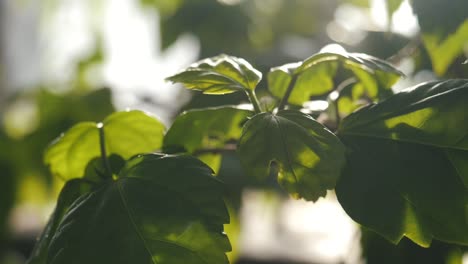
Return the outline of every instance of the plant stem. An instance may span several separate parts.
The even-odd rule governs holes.
[[[293,75],[292,76],[291,81],[288,86],[286,91],[278,106],[278,110],[283,110],[285,107],[291,94],[294,87],[296,83],[297,79],[297,75],[295,74]]]
[[[97,126],[99,130],[100,148],[101,153],[101,157],[105,171],[108,177],[112,178],[112,170],[108,160],[107,157],[106,149],[105,144],[105,140],[104,127],[102,123],[98,123]]]
[[[237,144],[235,143],[229,143],[231,144],[227,144],[223,147],[219,148],[204,148],[195,150],[195,151],[191,154],[195,156],[203,154],[220,154],[222,153],[236,151],[237,147]]]
[[[255,111],[255,113],[261,113],[262,111],[260,104],[257,98],[254,90],[246,90],[248,95],[249,99],[253,106]]]
[[[330,93],[329,97],[328,95],[328,101],[332,104],[334,108],[335,114],[336,127],[338,127],[341,121],[341,117],[339,111],[338,100],[340,96],[342,91],[348,86],[358,81],[357,80],[355,77],[351,77],[343,81],[338,85],[333,93],[337,92],[336,98],[332,98]]]

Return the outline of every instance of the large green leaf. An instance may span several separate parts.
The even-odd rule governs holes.
[[[47,249],[47,264],[74,263],[100,264],[105,263],[123,264],[132,263],[164,264],[168,263],[207,264],[228,263],[225,253],[230,250],[229,240],[223,232],[223,224],[229,223],[229,216],[223,200],[221,182],[212,176],[212,171],[200,161],[190,156],[176,156],[157,154],[138,155],[129,160],[115,180],[110,179],[94,190],[78,198],[66,212],[55,231],[50,234],[51,238]]]
[[[308,100],[312,96],[323,95],[331,91],[334,87],[333,79],[336,73],[338,64],[355,76],[359,84],[365,88],[366,95],[372,98],[378,98],[378,95],[381,90],[388,90],[398,79],[403,74],[387,62],[369,55],[357,53],[349,53],[343,50],[335,52],[321,52],[301,62],[289,64],[271,69],[268,78],[269,89],[274,96],[281,98],[295,77],[297,79],[288,101],[290,104],[301,105]]]
[[[59,225],[64,216],[68,213],[74,202],[81,196],[91,191],[92,187],[91,185],[82,179],[72,179],[66,183],[61,192],[58,199],[56,207],[48,222],[39,239],[33,251],[29,260],[28,259],[28,264],[46,264],[48,255],[48,248],[53,237],[56,232]]]
[[[181,83],[189,89],[199,90],[206,94],[224,94],[246,90],[254,90],[261,79],[262,75],[259,71],[254,68],[244,59],[223,54],[218,56],[202,60],[193,64],[183,71],[177,74],[167,78],[167,80],[176,83]]]
[[[230,141],[239,139],[241,135],[243,123],[246,121],[247,117],[253,115],[252,111],[233,106],[226,106],[228,107],[209,108],[187,111],[178,116],[168,131],[164,139],[164,147],[167,152],[173,149],[182,149],[191,154],[196,156],[206,163],[216,171],[218,170],[220,165],[222,148]]]
[[[343,145],[335,135],[311,117],[298,111],[286,110],[276,114],[264,113],[256,115],[245,124],[239,144],[239,150],[241,162],[247,173],[252,176],[262,179],[270,175],[273,162],[277,165],[279,184],[295,197],[315,201],[320,197],[326,195],[326,190],[334,188],[345,161]]]
[[[414,11],[418,17],[418,21],[421,28],[422,36],[423,41],[432,61],[433,69],[436,74],[443,75],[458,56],[462,55],[465,47],[468,42],[468,18],[466,11],[468,8],[468,2],[464,0],[451,0],[447,1],[431,0],[413,0],[412,2]]]
[[[433,238],[444,241],[463,244],[468,244],[468,165],[468,80],[449,80],[427,83],[405,90],[378,104],[371,105],[352,114],[344,120],[339,130],[340,137],[349,149],[347,165],[336,189],[339,200],[347,213],[356,221],[374,230],[396,244],[404,235],[422,246],[429,246]]]
[[[47,149],[44,157],[45,163],[50,165],[50,169],[53,174],[65,179],[77,178],[83,176],[86,166],[92,159],[100,156],[100,148],[99,127],[102,126],[105,136],[105,143],[108,155],[115,154],[127,159],[135,154],[154,151],[162,146],[162,142],[164,131],[164,127],[157,119],[142,111],[135,110],[131,111],[117,112],[109,116],[101,123],[83,122],[76,125],[63,134],[50,145]]]

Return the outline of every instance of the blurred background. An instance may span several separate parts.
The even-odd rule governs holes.
[[[185,109],[247,102],[244,95],[236,93],[221,97],[197,94],[167,83],[163,80],[198,59],[224,53],[245,58],[266,75],[268,68],[305,59],[327,45],[337,43],[349,51],[367,53],[390,61],[407,75],[392,88],[398,90],[423,81],[444,78],[468,78],[468,0],[192,0],[0,0],[0,264],[24,263],[55,205],[55,200],[63,182],[50,176],[42,161],[43,149],[63,131],[80,121],[99,121],[113,111],[129,108],[149,111],[158,116],[169,126],[176,115]],[[234,153],[225,153],[218,176],[229,186],[232,223],[226,227],[234,247],[230,257],[235,263],[427,263],[468,264],[468,249],[435,241],[431,249],[423,249],[406,240],[395,246],[354,223],[342,210],[333,193],[315,203],[291,200],[271,183],[255,186],[244,176]],[[265,81],[261,81],[258,94],[269,99]]]

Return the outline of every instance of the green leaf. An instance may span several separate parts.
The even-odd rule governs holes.
[[[392,242],[397,244],[404,235],[423,247],[429,246],[433,238],[452,243],[468,244],[468,149],[468,84],[468,80],[450,80],[426,83],[404,90],[381,103],[368,106],[352,114],[345,119],[339,129],[339,136],[349,149],[347,165],[336,189],[338,199],[347,213],[356,221],[374,230]]]
[[[444,75],[449,67],[457,57],[463,54],[463,50],[468,42],[468,18],[465,11],[468,9],[468,2],[464,0],[452,0],[448,1],[430,0],[413,0],[412,5],[414,12],[417,16],[421,30],[423,42],[427,50],[432,61],[433,69],[436,74],[440,76]]]
[[[222,183],[212,176],[212,171],[200,161],[192,157],[155,154],[138,155],[129,160],[115,181],[110,179],[95,190],[78,198],[66,212],[52,237],[47,249],[47,264],[77,263],[100,264],[104,263],[125,264],[129,263],[168,264],[176,263],[199,264],[213,264],[228,263],[225,252],[230,250],[229,240],[223,232],[223,224],[229,223],[229,216],[222,197]]]
[[[75,201],[81,196],[91,191],[92,186],[84,180],[80,179],[74,179],[67,182],[63,188],[59,196],[56,207],[47,224],[35,246],[30,258],[27,263],[30,264],[46,264],[48,256],[48,248],[52,239],[54,234],[56,233],[57,229],[63,218],[69,211]]]
[[[274,96],[281,98],[285,93],[293,78],[297,78],[293,89],[288,101],[290,104],[300,105],[309,100],[311,96],[325,95],[335,87],[333,80],[336,74],[338,65],[353,74],[356,78],[359,84],[363,86],[367,95],[372,98],[378,98],[378,94],[383,90],[389,90],[391,87],[403,74],[391,65],[383,60],[371,56],[366,54],[354,53],[349,53],[343,50],[335,52],[320,52],[301,62],[289,64],[271,69],[268,78],[269,89]]]
[[[262,74],[251,65],[244,59],[223,54],[215,57],[205,59],[193,64],[183,71],[166,79],[174,83],[181,83],[189,89],[197,90],[201,91],[205,94],[225,94],[239,91],[250,90],[250,91],[254,90],[261,79]]]
[[[309,101],[310,96],[316,96],[325,94],[333,89],[334,85],[333,80],[337,67],[336,61],[331,63],[324,63],[311,68],[298,76],[292,92],[288,100],[289,103],[297,105],[302,105],[304,102]],[[298,64],[296,63],[279,66],[281,67],[272,68],[268,75],[268,80],[269,88],[273,95],[280,98],[285,94],[288,87],[291,82],[296,68]]]
[[[229,141],[238,140],[241,135],[243,123],[246,121],[247,117],[253,115],[252,111],[233,106],[226,106],[224,107],[200,109],[187,111],[178,116],[172,125],[164,138],[164,148],[167,152],[171,149],[182,149],[191,154],[195,155],[201,159],[216,171],[219,169],[221,158],[221,150]]]
[[[431,58],[434,71],[437,75],[442,76],[446,72],[448,68],[457,57],[463,54],[464,48],[468,42],[468,19],[466,19],[460,26],[456,31],[449,35],[444,39],[441,35],[428,33],[423,34],[423,40],[430,57]]]
[[[164,132],[164,127],[157,119],[142,111],[135,110],[131,111],[117,112],[107,117],[102,123],[105,135],[105,142],[108,155],[116,154],[126,159],[138,153],[150,152],[159,149],[162,145],[162,140]],[[45,163],[50,165],[50,169],[53,174],[65,179],[71,179],[83,176],[85,168],[89,161],[100,156],[99,124],[91,122],[83,122],[74,126],[58,138],[46,149],[44,159]]]
[[[266,178],[272,172],[272,164],[277,164],[278,183],[294,197],[315,201],[320,197],[326,195],[326,190],[334,188],[345,161],[344,154],[344,147],[335,135],[311,117],[298,111],[286,110],[276,114],[264,113],[256,115],[245,124],[239,144],[239,155],[243,166],[249,175],[262,179]]]

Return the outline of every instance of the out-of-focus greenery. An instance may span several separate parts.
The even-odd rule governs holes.
[[[321,1],[299,0],[243,0],[237,1],[193,0],[140,0],[144,7],[159,10],[163,48],[168,48],[182,33],[192,33],[199,39],[201,46],[200,57],[208,57],[224,53],[246,58],[266,74],[270,67],[305,58],[316,52],[325,45],[334,42],[327,34],[327,27],[335,18],[335,12],[338,7],[345,4],[366,9],[370,8],[370,0],[339,0]],[[56,184],[43,163],[43,151],[52,140],[76,123],[82,121],[101,121],[114,110],[111,100],[111,90],[94,87],[85,81],[86,69],[102,59],[104,55],[98,46],[96,52],[77,64],[76,77],[68,92],[54,93],[54,87],[39,87],[33,91],[14,94],[2,101],[0,131],[0,256],[5,248],[11,248],[7,220],[12,208],[23,199],[41,199],[48,201],[56,196],[53,189]],[[358,44],[339,43],[349,51],[367,53],[383,59],[393,55],[396,63],[408,58],[414,59],[414,73],[427,68],[440,77],[468,77],[468,64],[463,64],[468,48],[468,0],[412,0],[411,4],[418,19],[421,32],[410,38],[383,31],[368,31],[366,37]],[[364,243],[364,253],[369,255],[369,260],[379,256],[383,259],[390,255],[398,255],[400,263],[409,263],[414,251],[427,256],[436,256],[427,259],[434,261],[439,258],[445,259],[446,263],[461,263],[461,254],[453,253],[449,262],[446,257],[448,252],[459,252],[449,245],[426,249],[399,247],[373,247],[371,243]],[[244,100],[243,94],[234,94],[221,98],[208,95],[196,94],[186,107],[198,107],[234,103]],[[238,168],[239,161],[228,155],[221,167],[220,176],[237,191],[244,186],[241,180],[232,181],[232,167]],[[401,4],[401,0],[387,0],[388,16]],[[258,94],[267,96],[266,82],[262,81]],[[333,82],[333,86],[338,86],[344,75],[338,73]],[[42,189],[32,189],[27,186],[42,186]],[[238,191],[233,196],[233,200],[239,199]],[[238,207],[238,201],[234,201],[234,207]]]

